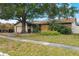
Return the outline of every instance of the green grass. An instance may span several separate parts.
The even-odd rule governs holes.
[[[20,42],[12,41],[6,39],[0,38],[0,52],[8,53],[9,55],[16,56],[79,56],[79,51],[72,50],[60,48],[52,47],[44,46],[31,43],[24,43]],[[1,46],[2,46],[2,47],[1,48]]]
[[[33,40],[37,40],[50,42],[59,43],[69,45],[75,46],[79,46],[79,35],[56,35],[48,36],[37,34],[20,34],[15,36],[18,38],[21,38]]]

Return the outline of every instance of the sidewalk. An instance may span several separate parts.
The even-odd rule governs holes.
[[[0,56],[10,56],[8,54],[1,52],[0,51]]]

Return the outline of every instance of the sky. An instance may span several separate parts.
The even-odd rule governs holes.
[[[16,23],[18,21],[14,20],[10,20],[8,21],[2,20],[0,20],[1,23]],[[79,3],[72,3],[69,5],[71,5],[78,8],[79,10]],[[75,14],[75,16],[79,22],[78,18],[79,20],[79,13]],[[43,19],[39,18],[38,20],[46,20],[48,18],[41,18]],[[37,20],[36,18],[35,20]]]
[[[78,8],[79,10],[79,3],[72,3],[71,5]],[[79,18],[79,14],[78,12],[75,16],[77,19]]]
[[[72,3],[71,5],[78,8],[79,10],[79,3]],[[78,13],[76,14],[75,15],[76,19],[77,17],[77,21],[79,24],[79,13]]]

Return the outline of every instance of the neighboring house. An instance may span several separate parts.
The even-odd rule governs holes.
[[[10,33],[14,32],[14,25],[9,23],[0,23],[0,32],[3,32],[1,33],[5,32],[6,34],[6,32]]]
[[[72,23],[72,33],[79,34],[79,22],[77,22],[77,19],[76,21]]]
[[[47,26],[49,26],[47,21],[40,21],[38,22],[32,22],[32,23],[30,22],[26,22],[26,32],[30,32],[28,33],[33,32],[34,32],[38,30],[42,32],[43,31],[48,31],[49,29],[49,27]],[[76,21],[76,19],[72,18],[67,18],[69,19],[60,20],[57,22],[63,25],[64,26],[71,28],[73,34],[74,33],[79,33],[79,27]],[[17,33],[21,33],[22,29],[22,25],[19,21],[18,23],[16,23],[14,27],[14,31]]]

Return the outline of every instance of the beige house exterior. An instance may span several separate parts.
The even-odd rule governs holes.
[[[30,32],[28,31],[33,32],[37,30],[42,31],[40,32],[44,31],[48,31],[48,22],[44,21],[40,22],[32,22],[30,23],[26,22],[26,32],[28,33]],[[15,24],[14,28],[14,32],[17,33],[21,33],[22,29],[22,24],[19,22]],[[36,29],[36,28],[38,24],[38,29]]]
[[[17,33],[21,33],[22,29],[22,23],[19,23],[15,24],[14,28],[14,32]],[[33,29],[33,28],[30,24],[29,26],[27,22],[26,25],[26,32],[28,32],[29,28],[32,33]]]
[[[37,22],[30,22],[32,23],[26,22],[26,32],[28,33],[30,32],[28,31],[33,32],[37,30],[39,30],[41,32],[45,31],[49,31],[49,26],[47,21],[41,21]],[[79,25],[77,25],[75,21],[77,20],[75,19],[70,18],[68,19],[64,19],[62,22],[61,20],[57,22],[63,25],[64,26],[71,28],[72,32],[72,33],[79,34]],[[19,22],[15,24],[14,28],[14,32],[17,33],[21,33],[22,29],[22,24]],[[36,29],[36,28],[38,24],[38,29]]]

